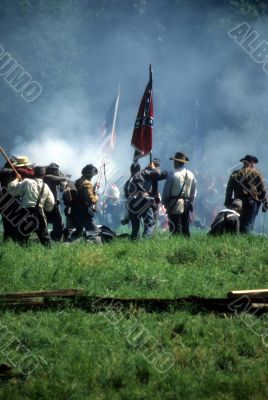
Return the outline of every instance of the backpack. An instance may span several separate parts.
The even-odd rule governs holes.
[[[102,225],[97,227],[100,229],[100,236],[102,240],[102,242],[108,242],[112,240],[116,237],[116,233],[111,229],[107,226],[106,225]]]
[[[67,207],[72,207],[74,204],[78,196],[78,192],[76,187],[74,183],[68,183],[64,190],[63,191],[63,204]]]

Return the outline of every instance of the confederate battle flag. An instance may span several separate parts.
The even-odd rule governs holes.
[[[151,64],[150,66],[150,72],[149,81],[147,85],[141,101],[132,136],[131,145],[135,148],[134,161],[152,152],[152,142],[153,120],[153,106],[152,83],[152,75]]]

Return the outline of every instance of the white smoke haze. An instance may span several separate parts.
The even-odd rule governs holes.
[[[43,132],[41,132],[38,139],[14,148],[14,154],[27,154],[32,163],[39,165],[47,165],[57,160],[63,172],[70,174],[79,175],[81,169],[78,164],[78,159],[81,163],[88,158],[87,154],[81,154],[79,146],[73,145],[60,137],[60,133],[49,129],[48,129]]]
[[[89,137],[79,135],[78,140],[70,142],[61,137],[60,132],[51,129],[47,129],[39,135],[38,139],[29,142],[21,144],[14,148],[13,153],[17,155],[27,154],[31,162],[36,165],[48,166],[52,162],[59,164],[62,173],[70,175],[72,180],[78,179],[81,175],[81,169],[86,165],[91,163],[100,169],[104,160],[106,167],[107,180],[129,173],[128,171],[120,170],[119,166],[108,156],[106,156],[101,152],[101,148],[92,142],[89,147]]]
[[[37,124],[37,129],[29,133],[29,139],[25,140],[21,137],[16,137],[16,143],[12,149],[12,154],[16,155],[27,155],[32,163],[45,166],[55,161],[59,166],[62,172],[71,175],[73,180],[77,179],[81,175],[81,171],[84,166],[90,163],[100,168],[104,159],[106,163],[107,178],[115,174],[115,170],[122,175],[128,172],[129,168],[128,164],[133,152],[123,140],[116,143],[116,152],[111,156],[104,151],[104,143],[101,142],[100,135],[101,126],[108,108],[104,112],[102,116],[96,117],[88,105],[86,99],[66,99],[64,92],[61,96],[58,94],[47,106],[44,113],[45,117],[41,117]]]

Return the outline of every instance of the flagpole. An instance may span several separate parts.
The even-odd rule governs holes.
[[[118,106],[120,93],[120,86],[119,84],[118,92],[116,100],[115,108],[113,117],[112,130],[112,135],[110,145],[111,149],[112,148],[114,143],[113,144],[114,138],[115,126],[117,115]]]
[[[149,70],[149,80],[151,83],[151,89],[152,87],[152,66],[150,63]],[[152,162],[152,157],[153,159],[152,154],[152,150],[149,155],[150,165]]]

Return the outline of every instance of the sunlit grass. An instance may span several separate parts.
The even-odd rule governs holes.
[[[18,313],[7,311],[1,313],[1,322],[35,354],[46,360],[27,381],[16,379],[0,384],[0,399],[192,399],[267,399],[268,360],[266,347],[263,339],[267,328],[268,319],[266,315],[259,318],[247,315],[228,315],[197,311],[193,308],[160,313],[148,313],[143,310],[134,309],[127,312],[91,313],[71,307],[62,310]],[[217,297],[225,296],[231,289],[248,289],[268,287],[268,262],[267,239],[263,237],[242,237],[209,238],[205,235],[195,234],[191,239],[159,237],[134,243],[127,240],[118,240],[100,247],[82,243],[69,246],[57,245],[50,249],[46,249],[36,243],[24,249],[12,243],[0,246],[0,264],[1,292],[67,288],[84,288],[88,295],[129,297],[137,298],[146,297],[172,298],[190,295]],[[161,374],[144,356],[141,349],[129,341],[129,332],[138,327],[149,333],[159,346],[174,356],[174,364],[168,372]],[[0,352],[0,362],[7,362],[4,354]],[[145,350],[154,351],[149,341]],[[4,339],[0,336],[2,346]]]

